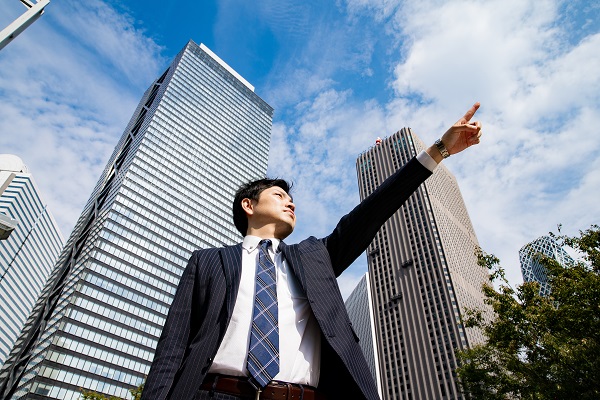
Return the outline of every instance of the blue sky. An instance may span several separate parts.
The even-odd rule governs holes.
[[[563,225],[563,233],[574,234],[600,221],[600,29],[600,4],[591,1],[513,0],[435,1],[350,0],[293,2],[285,0],[249,2],[242,0],[188,2],[92,0],[84,2],[52,1],[43,16],[0,53],[0,153],[18,154],[31,170],[64,235],[68,236],[141,95],[189,39],[205,44],[257,88],[255,92],[275,108],[269,173],[294,180],[299,227],[290,239],[291,243],[307,235],[327,235],[339,218],[359,202],[354,159],[380,136],[387,136],[407,125],[430,144],[475,101],[483,103],[477,117],[484,122],[484,135],[481,145],[444,162],[457,178],[482,248],[500,257],[512,282],[521,282],[517,252],[522,245]],[[346,296],[367,268],[363,256],[339,280]],[[25,11],[19,0],[0,1],[0,28]]]

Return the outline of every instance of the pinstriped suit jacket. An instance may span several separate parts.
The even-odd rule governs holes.
[[[322,239],[311,237],[295,245],[281,245],[283,254],[305,293],[320,327],[322,335],[321,371],[319,388],[332,399],[378,399],[377,389],[358,343],[358,339],[351,326],[336,279],[368,246],[381,226],[405,201],[431,173],[414,158],[389,178],[374,192],[341,220],[330,235]],[[142,396],[142,400],[185,400],[193,398],[210,367],[228,325],[235,302],[240,282],[242,249],[240,244],[230,247],[199,250],[194,252],[183,274],[161,335]]]

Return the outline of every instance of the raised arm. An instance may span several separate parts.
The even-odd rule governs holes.
[[[332,233],[323,240],[328,249],[336,277],[340,274],[365,250],[381,227],[402,205],[406,199],[433,173],[414,158],[384,181],[380,186],[349,213],[342,218]],[[479,107],[479,103],[475,103],[462,118],[461,118],[444,133],[441,140],[447,152],[447,156],[458,153],[473,145],[478,143],[481,135],[481,122],[470,121]],[[444,151],[434,144],[425,151],[438,163],[444,158]]]

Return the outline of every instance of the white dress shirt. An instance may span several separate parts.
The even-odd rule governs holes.
[[[273,252],[279,246],[279,240],[271,238],[272,246],[269,251],[277,270],[277,284],[279,331],[280,371],[273,380],[309,385],[316,387],[318,383],[320,370],[320,336],[318,324],[312,312],[307,299],[300,287],[299,283],[291,271],[281,252]],[[209,372],[237,376],[248,376],[246,363],[252,319],[255,289],[256,262],[258,255],[258,245],[261,238],[253,236],[245,236],[242,246],[242,269],[239,290],[230,323],[212,364]]]

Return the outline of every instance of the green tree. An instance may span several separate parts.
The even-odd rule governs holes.
[[[486,301],[495,311],[494,320],[485,322],[480,312],[471,311],[466,321],[467,326],[478,326],[483,329],[488,339],[486,343],[457,353],[461,364],[457,371],[463,391],[475,399],[533,399],[538,400],[553,399],[600,399],[600,227],[594,224],[590,229],[584,231],[577,237],[557,237],[559,243],[570,246],[582,254],[582,259],[570,267],[563,267],[554,260],[540,255],[541,262],[547,269],[552,294],[546,297],[540,295],[538,283],[525,283],[513,289],[506,279],[504,271],[496,257],[482,252],[479,256],[479,264],[490,269],[492,281],[499,282],[497,290],[491,284],[483,286]]]
[[[133,398],[133,400],[140,400],[141,398],[142,392],[144,387],[144,383],[133,389],[130,389],[130,393],[132,394]]]
[[[89,390],[81,389],[81,395],[80,400],[126,400],[119,397],[113,396],[109,396],[93,391]],[[140,400],[142,392],[144,387],[144,382],[137,387],[129,390],[132,396],[132,400]]]

